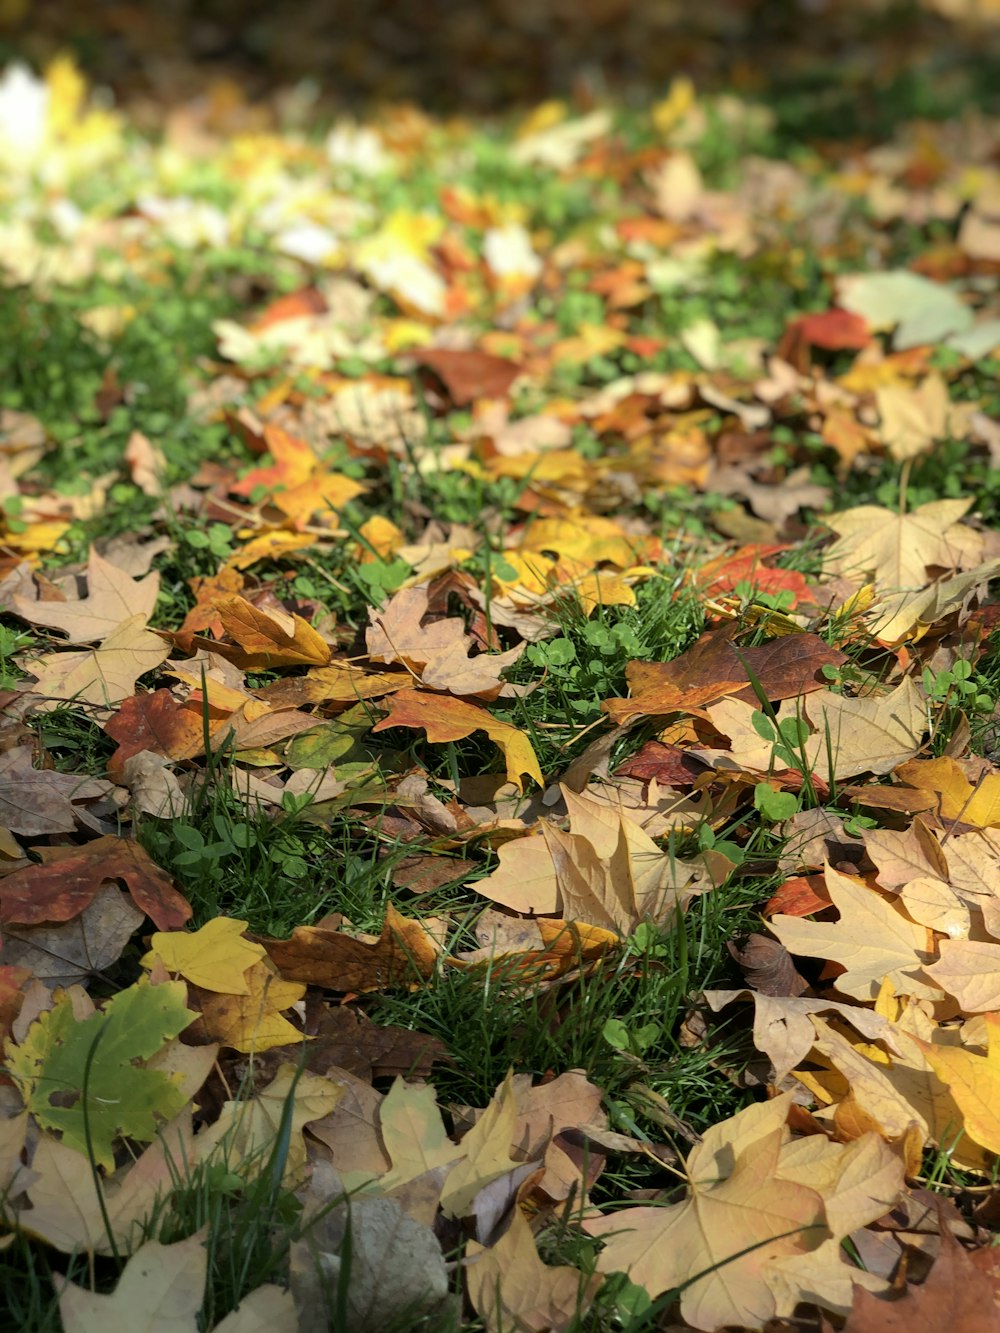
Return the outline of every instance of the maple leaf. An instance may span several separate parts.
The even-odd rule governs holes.
[[[251,964],[240,978],[240,989],[234,993],[219,992],[216,985],[209,991],[192,992],[189,998],[200,1007],[200,1015],[191,1026],[190,1033],[193,1039],[217,1042],[233,1049],[248,1053],[265,1051],[275,1046],[300,1043],[303,1039],[302,1031],[280,1015],[281,1011],[289,1009],[303,998],[306,986],[279,977],[270,961],[262,959]],[[254,947],[250,941],[241,941],[245,946]]]
[[[112,793],[111,785],[102,780],[48,769],[35,769],[31,746],[17,746],[0,754],[0,824],[12,832],[27,835],[41,835],[72,831],[81,824],[97,830],[100,826],[99,820],[87,810],[87,803],[105,799]]]
[[[876,506],[866,505],[825,516],[823,521],[837,534],[838,540],[824,552],[824,568],[827,573],[839,573],[859,581],[872,576],[880,590],[895,591],[924,586],[929,568],[960,569],[976,563],[981,541],[973,531],[960,525],[960,521],[971,505],[970,499],[950,499],[929,502],[908,513],[899,514]]]
[[[480,1190],[517,1168],[518,1162],[510,1158],[509,1151],[514,1138],[518,1117],[512,1070],[507,1077],[480,1118],[461,1140],[463,1157],[449,1172],[441,1194],[441,1207],[446,1217],[462,1218],[467,1215],[476,1196]]]
[[[329,1197],[322,1197],[320,1214],[311,1222],[308,1240],[293,1245],[290,1256],[290,1282],[299,1318],[297,1329],[318,1331],[336,1327],[346,1333],[363,1333],[367,1330],[418,1326],[445,1327],[453,1322],[448,1272],[439,1242],[429,1224],[410,1216],[396,1198],[361,1198],[330,1208]]]
[[[103,558],[91,547],[88,561],[87,596],[77,601],[33,601],[17,594],[12,600],[14,608],[21,617],[31,623],[64,630],[70,644],[79,644],[105,640],[127,621],[139,616],[144,625],[153,612],[159,589],[159,574],[153,573],[140,581],[133,580],[129,574]]]
[[[148,969],[158,960],[169,971],[175,972],[202,989],[232,995],[249,995],[251,990],[246,975],[247,970],[267,955],[263,947],[243,938],[248,922],[217,916],[194,932],[155,932],[150,939],[150,951],[139,961]]]
[[[119,958],[130,939],[142,923],[144,916],[123,893],[111,884],[103,884],[77,916],[66,922],[47,922],[34,926],[4,926],[0,956],[0,966],[25,966],[38,979],[53,987],[70,985],[100,974]]]
[[[500,1239],[488,1249],[472,1240],[466,1246],[466,1279],[471,1303],[490,1333],[505,1333],[513,1327],[528,1333],[558,1333],[572,1326],[586,1311],[600,1283],[596,1274],[587,1279],[578,1268],[569,1265],[549,1266],[539,1256],[529,1223],[520,1208],[515,1207],[509,1228]]]
[[[158,1197],[170,1191],[176,1182],[178,1169],[195,1158],[190,1108],[168,1125],[160,1128],[156,1140],[135,1160],[101,1181],[86,1156],[46,1134],[41,1134],[31,1161],[31,1174],[26,1186],[31,1207],[16,1214],[20,1227],[66,1253],[82,1252],[99,1254],[128,1253],[144,1236],[144,1224],[154,1212]]]
[[[107,767],[116,780],[121,781],[128,759],[147,751],[174,760],[190,759],[204,753],[206,729],[212,741],[227,729],[231,712],[215,707],[206,699],[177,701],[169,689],[160,688],[154,691],[125,698],[117,713],[104,724],[104,731],[119,744]]]
[[[31,692],[41,697],[37,707],[39,711],[49,711],[63,700],[81,701],[100,707],[113,708],[134,692],[137,679],[162,664],[169,655],[169,648],[162,638],[145,628],[146,617],[139,614],[121,623],[98,647],[82,652],[60,652],[26,660],[23,667],[36,678]]]
[[[570,814],[570,832],[565,833],[549,824],[541,824],[542,835],[505,843],[499,850],[499,869],[475,884],[476,891],[517,911],[548,915],[558,913],[569,921],[583,921],[620,935],[629,935],[643,917],[661,921],[702,887],[722,883],[732,864],[714,853],[688,862],[663,851],[640,826],[641,813],[619,803],[609,804],[586,792],[577,794],[564,785],[561,790]]]
[[[705,708],[713,727],[730,739],[732,760],[745,769],[767,772],[774,766],[776,736],[786,736],[789,729],[806,728],[801,740],[789,747],[796,761],[828,783],[865,772],[887,774],[919,749],[926,726],[926,703],[909,676],[888,695],[853,697],[823,690],[782,704],[776,713],[777,731],[753,706],[732,696]]]
[[[469,656],[473,640],[458,617],[433,621],[425,626],[421,622],[428,612],[428,585],[400,589],[381,611],[369,610],[371,625],[366,632],[366,644],[371,660],[389,663],[399,662],[418,675],[424,685],[431,689],[446,690],[455,696],[472,695],[487,700],[495,699],[502,693],[500,674],[518,660],[527,645],[523,643],[504,653]]]
[[[108,880],[124,881],[134,904],[162,930],[178,929],[192,914],[191,906],[174,886],[170,877],[159,868],[139,843],[112,835],[106,835],[79,847],[49,848],[46,864],[31,864],[0,881],[0,923],[30,925],[45,922],[67,921],[81,913]]]
[[[525,773],[543,787],[544,781],[534,751],[527,736],[512,725],[467,701],[413,689],[398,691],[390,700],[388,715],[371,729],[374,733],[396,726],[424,728],[431,743],[442,743],[462,739],[479,730],[484,731],[503,751],[506,761],[507,779],[522,790],[522,777]]]
[[[940,374],[932,374],[917,388],[910,389],[897,385],[879,387],[876,393],[876,401],[881,421],[881,434],[891,456],[897,462],[914,457],[930,449],[935,441],[950,436],[961,439],[962,432],[957,420],[959,414],[951,409],[947,386]]]
[[[838,1087],[826,1087],[801,1069],[794,1074],[824,1104],[844,1099],[835,1109],[835,1119],[846,1111],[854,1123],[849,1133],[875,1128],[885,1138],[901,1143],[913,1166],[919,1163],[919,1152],[927,1141],[946,1147],[953,1160],[964,1169],[981,1172],[987,1169],[987,1158],[979,1146],[961,1135],[962,1115],[954,1096],[929,1062],[912,1028],[922,1029],[937,1047],[948,1035],[929,1024],[922,1024],[907,1011],[907,1025],[892,1021],[880,1038],[891,1054],[887,1057],[878,1049],[854,1044],[832,1026],[813,1016],[815,1053],[832,1065],[843,1081]],[[906,1141],[915,1139],[910,1149]]]
[[[975,785],[969,780],[956,760],[948,755],[926,760],[910,760],[896,767],[896,776],[906,784],[933,793],[937,799],[935,803],[940,818],[947,823],[958,821],[984,828],[1000,828],[1000,773],[986,773]]]
[[[282,1185],[290,1189],[301,1184],[306,1162],[306,1151],[302,1135],[304,1126],[329,1114],[341,1099],[342,1088],[330,1080],[300,1069],[287,1062],[280,1065],[273,1079],[250,1099],[226,1101],[217,1120],[199,1133],[195,1141],[197,1160],[207,1163],[221,1162],[250,1180],[270,1169],[274,1145],[280,1133],[285,1154]]]
[[[861,1287],[856,1289],[852,1308],[843,1333],[938,1333],[945,1328],[956,1333],[987,1333],[987,1329],[1000,1327],[1000,1315],[997,1311],[998,1284],[995,1266],[978,1262],[981,1258],[994,1256],[990,1248],[969,1252],[963,1249],[950,1226],[942,1216],[940,1228],[940,1249],[929,1275],[920,1286],[908,1285],[900,1297],[892,1301],[883,1300]]]
[[[477,350],[464,351],[429,347],[416,349],[411,353],[419,364],[428,366],[441,380],[455,406],[465,407],[477,398],[504,398],[523,368],[515,362]]]
[[[430,977],[436,967],[439,947],[429,931],[427,923],[403,917],[390,902],[381,935],[357,937],[321,927],[297,927],[287,941],[264,938],[260,941],[281,973],[287,978],[340,991],[364,992],[412,982],[414,976]]]
[[[207,1254],[201,1239],[195,1236],[168,1246],[148,1239],[129,1259],[112,1294],[102,1294],[83,1287],[58,1275],[55,1280],[59,1298],[59,1308],[65,1333],[198,1333],[198,1317],[203,1302],[207,1268]]]
[[[215,608],[226,633],[234,640],[238,647],[212,642],[201,645],[197,639],[193,640],[194,646],[203,646],[246,670],[266,670],[281,666],[323,666],[329,663],[331,655],[329,645],[302,617],[282,611],[267,611],[236,595],[216,599]]]
[[[188,1025],[193,1015],[185,1006],[185,989],[180,982],[153,986],[141,981],[111,997],[103,1009],[79,1021],[67,995],[37,1017],[20,1043],[6,1048],[6,1067],[28,1108],[41,1126],[62,1132],[63,1142],[109,1170],[114,1166],[113,1142],[119,1135],[146,1141],[155,1138],[159,1118],[170,1119],[180,1111],[188,1099],[169,1076],[134,1062],[156,1054],[168,1040]]]
[[[841,918],[836,922],[814,922],[779,914],[770,919],[771,930],[792,954],[828,959],[843,965],[845,969],[833,983],[840,992],[864,1000],[875,999],[885,978],[902,994],[933,999],[940,997],[940,990],[922,979],[925,965],[933,960],[927,928],[912,921],[901,908],[872,889],[825,864],[824,874],[827,891]]]
[[[817,1248],[828,1235],[821,1195],[809,1186],[779,1179],[777,1173],[785,1133],[780,1126],[738,1148],[726,1178],[706,1187],[692,1183],[691,1196],[685,1202],[665,1207],[635,1207],[583,1224],[588,1234],[609,1237],[597,1263],[600,1273],[625,1272],[653,1298],[686,1282],[681,1299],[681,1313],[689,1325],[710,1332],[731,1324],[758,1330],[779,1308],[769,1282],[768,1267],[775,1259]]]
[[[1000,1014],[992,1013],[984,1015],[988,1043],[986,1056],[979,1055],[964,1047],[938,1045],[919,1038],[915,1039],[927,1062],[950,1091],[961,1113],[965,1132],[976,1142],[993,1153],[1000,1153]]]
[[[842,1262],[841,1239],[852,1231],[876,1219],[896,1202],[904,1180],[901,1160],[872,1133],[845,1147],[820,1138],[792,1140],[784,1122],[792,1097],[788,1093],[712,1126],[687,1160],[690,1198],[667,1208],[633,1207],[584,1224],[590,1234],[610,1237],[598,1261],[599,1272],[625,1271],[653,1296],[682,1285],[681,1312],[688,1324],[710,1332],[730,1324],[759,1330],[770,1316],[788,1316],[803,1298],[844,1313],[850,1307],[852,1280],[883,1290],[885,1283]]]
[[[465,1155],[465,1150],[448,1137],[432,1086],[409,1084],[401,1077],[395,1080],[379,1109],[379,1130],[382,1143],[391,1163],[390,1171],[380,1178],[380,1188],[384,1191],[393,1189],[439,1168],[450,1167]]]
[[[805,1060],[816,1041],[816,1030],[810,1019],[810,1015],[830,1012],[852,1024],[870,1041],[886,1038],[890,1025],[885,1016],[859,1006],[842,1003],[822,997],[800,996],[771,996],[748,990],[708,990],[703,993],[706,1002],[715,1012],[741,997],[752,999],[755,1007],[752,1034],[755,1048],[768,1056],[774,1068],[774,1085],[780,1085],[797,1064]]]
[[[292,435],[279,426],[269,423],[263,428],[264,442],[274,461],[273,466],[254,469],[245,477],[230,487],[233,493],[248,496],[259,486],[267,492],[272,503],[301,526],[312,514],[339,510],[365,489],[361,484],[345,476],[327,471],[306,440]]]

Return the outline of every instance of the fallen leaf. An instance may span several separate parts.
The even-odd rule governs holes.
[[[825,516],[823,520],[838,536],[838,540],[824,552],[824,569],[829,573],[840,573],[861,583],[871,576],[879,588],[891,591],[923,587],[930,567],[953,571],[977,560],[969,558],[970,540],[976,536],[960,526],[960,520],[969,509],[971,501],[967,499],[946,499],[923,504],[911,512],[899,514],[877,506],[865,505]]]
[[[600,1283],[596,1275],[586,1278],[578,1268],[568,1265],[551,1266],[544,1263],[538,1253],[528,1221],[519,1208],[515,1207],[509,1228],[500,1239],[488,1249],[471,1240],[466,1247],[467,1264],[465,1272],[470,1301],[490,1333],[504,1333],[513,1328],[529,1333],[561,1333],[585,1315]]]
[[[331,655],[329,645],[302,617],[281,611],[266,611],[238,596],[230,595],[216,600],[215,607],[222,626],[238,647],[212,642],[203,646],[223,656],[245,670],[267,670],[282,666],[323,666],[329,663]]]
[[[837,287],[839,305],[863,318],[873,330],[895,327],[893,342],[896,348],[905,349],[944,341],[948,336],[966,330],[973,322],[972,311],[951,288],[906,270],[892,270],[840,276]]]
[[[918,1286],[908,1285],[896,1300],[884,1300],[860,1287],[855,1288],[853,1305],[843,1333],[939,1333],[946,1328],[953,1333],[993,1333],[1000,1328],[997,1280],[979,1267],[962,1247],[949,1226],[940,1226],[941,1248],[928,1277]]]
[[[961,822],[983,828],[1000,828],[1000,773],[986,773],[975,785],[968,779],[957,761],[947,756],[924,760],[912,759],[898,765],[895,771],[897,777],[909,786],[931,793],[936,799],[934,803],[939,818],[946,823]]]
[[[248,1054],[262,1052],[272,1047],[303,1042],[303,1032],[282,1016],[282,1011],[289,1009],[303,998],[306,986],[280,977],[269,960],[263,959],[251,964],[240,978],[241,989],[235,993],[219,993],[215,986],[209,991],[197,989],[190,993],[190,1002],[200,1010],[200,1015],[191,1025],[188,1036],[193,1040],[214,1042]],[[250,941],[241,941],[254,949]]]
[[[452,402],[457,407],[465,407],[477,398],[504,398],[522,370],[521,366],[511,361],[479,351],[464,351],[429,347],[416,349],[410,353],[420,365],[428,366],[441,379]]]
[[[0,753],[0,824],[15,834],[35,836],[73,831],[80,825],[97,830],[100,822],[87,810],[87,803],[106,800],[112,793],[112,785],[100,779],[34,767],[31,746],[18,746]]]
[[[1000,1014],[992,1013],[984,1015],[988,1044],[986,1056],[980,1055],[964,1047],[936,1045],[921,1039],[915,1039],[927,1062],[950,1091],[961,1112],[965,1131],[976,1142],[993,1153],[1000,1153]]]
[[[125,894],[110,883],[98,888],[81,912],[70,921],[32,926],[5,926],[0,951],[0,965],[27,968],[50,987],[64,987],[98,976],[119,958],[132,936],[144,920],[144,916]]]
[[[65,1333],[197,1333],[207,1273],[207,1254],[200,1236],[166,1245],[149,1239],[130,1257],[112,1294],[97,1293],[57,1275],[55,1281],[59,1297],[59,1308]]]
[[[16,1214],[22,1230],[67,1253],[81,1252],[95,1254],[128,1253],[144,1239],[144,1224],[155,1209],[158,1197],[171,1191],[183,1164],[195,1159],[189,1109],[169,1125],[162,1128],[157,1139],[136,1159],[101,1181],[87,1157],[46,1134],[40,1135],[31,1163],[27,1187],[30,1206]]]
[[[716,698],[726,694],[749,702],[757,700],[748,672],[753,672],[770,701],[794,698],[823,687],[822,667],[842,665],[846,658],[815,635],[803,633],[779,638],[764,644],[739,649],[733,642],[730,630],[705,632],[689,650],[666,663],[630,662],[626,670],[632,694],[628,700],[607,700],[603,706],[618,723],[628,717],[676,711],[677,705],[664,709],[657,705],[692,694],[691,703],[699,707],[712,702],[711,686],[718,686]]]
[[[139,843],[113,835],[106,835],[79,847],[51,849],[47,864],[32,864],[9,875],[0,882],[0,924],[35,925],[42,922],[64,922],[78,916],[108,881],[119,880],[125,884],[136,907],[151,919],[161,931],[180,928],[192,915],[192,907],[174,886],[170,877],[159,868]]]
[[[702,1185],[693,1179],[687,1201],[664,1207],[631,1207],[583,1224],[589,1234],[608,1238],[597,1263],[602,1273],[624,1272],[653,1298],[682,1284],[681,1313],[687,1323],[708,1333],[730,1324],[759,1330],[768,1318],[783,1312],[772,1288],[769,1268],[777,1258],[814,1251],[828,1236],[821,1194],[811,1187],[778,1178],[780,1155],[787,1136],[781,1125],[738,1146],[723,1177]]]
[[[840,915],[838,922],[813,922],[790,916],[772,916],[769,926],[784,946],[794,955],[834,960],[846,969],[833,980],[837,991],[861,1000],[875,1000],[885,978],[892,982],[897,994],[936,999],[940,994],[939,989],[923,980],[925,965],[933,961],[927,929],[913,922],[901,908],[878,893],[827,865],[824,871],[827,892]]]
[[[369,656],[376,662],[401,663],[418,676],[425,687],[447,691],[457,696],[475,696],[488,702],[501,694],[500,674],[517,661],[526,646],[522,644],[504,653],[468,656],[475,640],[465,632],[463,620],[456,618],[435,619],[425,626],[421,623],[428,611],[428,587],[420,586],[400,589],[381,610],[369,610],[371,624],[365,633]]]
[[[295,1299],[299,1333],[327,1333],[335,1318],[343,1333],[369,1333],[375,1329],[409,1326],[426,1320],[446,1322],[449,1285],[448,1272],[438,1240],[430,1228],[408,1216],[395,1199],[361,1199],[329,1209],[309,1230],[309,1238],[292,1245],[290,1285]]]
[[[339,510],[364,490],[362,485],[348,477],[328,471],[305,439],[293,435],[272,422],[263,428],[264,442],[275,463],[271,466],[256,468],[229,488],[234,494],[250,496],[259,486],[275,506],[301,526],[312,514]]]
[[[434,694],[414,689],[406,689],[395,694],[388,702],[389,713],[371,729],[376,733],[394,726],[423,728],[430,743],[438,744],[463,739],[476,731],[485,731],[504,753],[508,780],[522,788],[522,776],[526,774],[542,786],[544,782],[537,760],[528,737],[512,725],[495,717],[486,710],[464,700]]]
[[[206,700],[178,702],[169,689],[160,688],[148,693],[137,694],[123,700],[118,712],[105,723],[104,730],[119,746],[109,762],[109,771],[116,780],[121,781],[126,761],[145,750],[173,760],[186,760],[200,755],[204,752],[206,729],[212,741],[228,729],[230,712],[215,708]]]
[[[6,1048],[5,1065],[26,1106],[41,1126],[61,1132],[63,1142],[109,1171],[114,1166],[114,1139],[124,1137],[147,1142],[155,1138],[160,1120],[170,1120],[181,1111],[187,1100],[175,1081],[159,1071],[135,1062],[148,1059],[187,1026],[193,1015],[185,1006],[186,991],[182,983],[169,982],[154,986],[143,980],[114,994],[102,1008],[79,1021],[66,994],[57,998],[53,1008],[41,1013],[18,1044]]]
[[[146,616],[140,615],[122,622],[98,647],[81,652],[59,652],[24,661],[24,668],[36,678],[31,692],[40,696],[39,711],[49,711],[65,699],[91,704],[101,708],[113,708],[134,693],[138,678],[161,665],[169,655],[169,648],[162,638],[145,628]]]
[[[246,976],[247,970],[266,956],[263,947],[242,937],[249,923],[226,917],[215,917],[193,932],[155,932],[150,939],[150,951],[139,961],[149,969],[157,962],[203,989],[233,996],[250,994],[251,989]]]
[[[437,964],[439,947],[423,922],[405,918],[389,903],[380,937],[356,937],[320,927],[297,927],[288,941],[260,938],[270,958],[286,979],[347,992],[365,992],[412,983],[414,977],[431,977]]]
[[[105,641],[127,622],[138,620],[144,625],[153,612],[159,589],[159,575],[153,572],[139,582],[101,556],[91,547],[88,564],[87,596],[77,601],[32,601],[22,595],[12,598],[16,613],[29,622],[63,630],[69,643],[78,644]]]

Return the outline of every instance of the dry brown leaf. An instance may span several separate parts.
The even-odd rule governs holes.
[[[159,575],[153,572],[139,582],[101,556],[91,547],[88,564],[87,596],[77,601],[33,601],[23,596],[15,596],[12,600],[17,614],[31,623],[64,630],[71,645],[104,641],[126,622],[138,617],[144,624],[152,615],[159,589]]]
[[[440,946],[428,927],[430,923],[405,918],[390,903],[381,935],[358,937],[320,927],[297,927],[288,941],[257,937],[285,979],[347,992],[365,992],[413,982],[415,977],[428,978],[436,967]]]

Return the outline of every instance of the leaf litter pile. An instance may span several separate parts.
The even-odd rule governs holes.
[[[242,101],[231,88],[174,107],[154,130],[91,91],[69,57],[36,72],[13,64],[0,77],[3,302],[0,805],[0,1186],[5,1327],[312,1330],[911,1329],[998,1328],[1000,1188],[1000,618],[988,588],[999,572],[1000,120],[972,106],[939,121],[901,116],[884,138],[796,139],[762,100],[700,93],[681,76],[643,107],[564,102],[493,120],[434,119],[410,105],[385,105],[365,123]]]

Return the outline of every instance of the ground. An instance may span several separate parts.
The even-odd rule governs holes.
[[[0,94],[0,977],[3,1320],[23,1330],[194,1329],[568,1330],[910,1328],[980,1329],[994,1303],[1000,1103],[1000,618],[989,587],[1000,571],[1000,112],[991,9],[909,13],[864,5],[806,19],[797,6],[716,5],[676,26],[674,57],[646,55],[656,24],[610,4],[576,25],[555,7],[436,33],[416,65],[399,43],[419,20],[397,5],[380,36],[315,26],[279,34],[255,8],[238,34],[180,4],[147,33],[117,8],[99,44],[63,16],[29,30],[14,4]],[[566,21],[561,60],[528,59],[532,27]],[[303,79],[311,33],[316,72],[353,68],[356,84]]]

